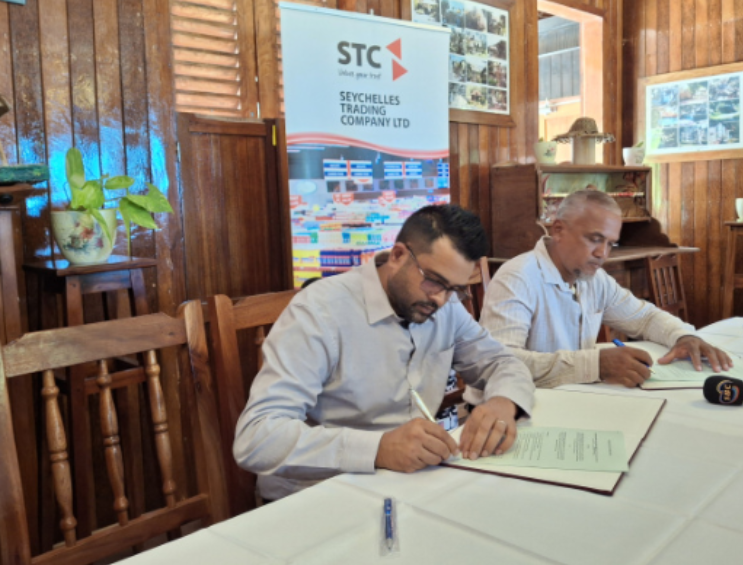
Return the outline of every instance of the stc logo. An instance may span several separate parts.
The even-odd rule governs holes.
[[[740,394],[740,389],[732,382],[728,380],[722,380],[717,386],[717,390],[719,394],[720,404],[732,404],[737,400]]]
[[[378,70],[382,66],[378,58],[381,47],[377,45],[369,45],[344,41],[339,43],[337,47],[341,56],[338,60],[339,63],[345,65],[354,64],[359,67],[366,65]],[[401,39],[397,39],[385,47],[393,54],[392,67],[393,82],[408,72],[396,59],[402,60],[402,54]]]

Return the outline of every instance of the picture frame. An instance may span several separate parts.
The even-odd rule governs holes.
[[[743,62],[739,62],[692,70],[675,72],[644,78],[638,82],[638,131],[644,135],[646,153],[645,162],[655,163],[743,158]]]
[[[452,32],[449,57],[449,120],[455,122],[489,125],[503,127],[516,127],[512,115],[511,43],[513,35],[513,23],[512,10],[515,4],[515,0],[410,0],[402,4],[402,17],[407,20],[429,25],[438,25],[450,28]]]

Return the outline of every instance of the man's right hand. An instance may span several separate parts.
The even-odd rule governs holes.
[[[395,429],[383,434],[379,446],[375,462],[375,467],[408,473],[433,465],[437,465],[453,454],[459,454],[459,449],[457,443],[442,427],[427,420],[417,418]]]
[[[618,384],[628,387],[636,387],[650,377],[650,371],[649,366],[653,364],[652,359],[648,353],[642,350],[626,346],[625,347],[607,348],[600,350],[600,380],[612,384]]]

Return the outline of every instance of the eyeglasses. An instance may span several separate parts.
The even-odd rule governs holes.
[[[445,291],[448,294],[455,293],[460,301],[465,301],[471,298],[471,296],[466,287],[456,285],[450,286],[429,277],[421,267],[416,256],[410,247],[406,243],[405,246],[407,250],[408,250],[414,261],[418,270],[422,276],[421,289],[428,295],[435,295]]]

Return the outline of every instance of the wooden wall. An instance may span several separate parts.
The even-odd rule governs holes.
[[[624,0],[625,38],[623,84],[625,85],[623,115],[625,146],[644,138],[644,132],[637,131],[635,86],[637,79],[677,71],[695,69],[743,60],[743,3],[739,0]],[[673,242],[683,245],[699,247],[702,251],[691,258],[683,257],[683,279],[692,323],[701,327],[721,317],[721,289],[726,247],[726,239],[723,222],[734,220],[734,198],[743,196],[743,159],[730,159],[663,164],[655,166],[654,213]],[[736,312],[740,315],[743,302],[738,296]]]
[[[180,196],[176,180],[175,134],[167,0],[29,0],[25,7],[0,2],[0,90],[13,101],[14,113],[0,120],[0,137],[11,162],[48,162],[53,171],[47,196],[30,199],[24,223],[26,260],[49,257],[52,248],[48,215],[50,207],[61,207],[67,198],[64,182],[63,152],[73,144],[81,149],[91,174],[124,172],[138,179],[151,180],[167,193],[177,214],[159,216],[160,231],[137,230],[134,237],[133,254],[159,258],[157,281],[150,280],[152,308],[172,313],[186,295]],[[512,113],[516,128],[450,123],[452,200],[479,212],[486,227],[490,228],[489,168],[494,162],[532,160],[532,145],[538,137],[537,0],[517,0],[512,10]],[[254,14],[253,32],[246,55],[259,78],[254,98],[259,99],[261,118],[280,118],[279,69],[277,65],[275,3],[271,0],[238,0],[239,9]],[[605,16],[605,53],[610,62],[605,74],[605,101],[606,131],[620,132],[621,93],[617,79],[621,74],[620,46],[623,0],[559,0],[568,7],[583,7]],[[397,18],[409,12],[408,0],[329,0],[324,6]],[[607,148],[606,162],[616,162],[621,144]]]
[[[533,144],[538,140],[538,51],[537,0],[516,0],[512,9],[511,34],[511,93],[512,115],[517,127],[513,128],[450,122],[450,148],[452,201],[478,212],[486,228],[489,232],[492,226],[489,182],[491,165],[504,161],[533,162]],[[604,131],[616,132],[618,140],[614,147],[607,147],[605,157],[607,163],[621,162],[621,91],[618,79],[621,75],[621,58],[622,0],[557,0],[554,4],[560,4],[572,8],[582,8],[603,16],[605,20],[604,43],[605,56],[608,63],[605,72]],[[361,12],[396,18],[409,12],[409,0],[338,0],[337,8],[345,10]]]
[[[169,30],[168,0],[30,0],[24,5],[0,3],[0,92],[10,100],[14,111],[0,120],[0,139],[11,163],[48,163],[52,174],[49,182],[37,186],[49,189],[44,195],[29,199],[23,220],[25,261],[50,258],[52,247],[48,210],[63,207],[69,198],[64,180],[64,154],[73,144],[82,150],[88,174],[127,174],[138,180],[136,189],[145,190],[144,181],[155,183],[168,195],[176,214],[156,217],[162,231],[136,229],[133,234],[132,254],[160,259],[157,276],[148,272],[151,308],[173,313],[183,297],[182,254],[178,240],[180,217],[176,179],[171,80],[167,42]],[[120,234],[115,252],[126,253],[124,237]]]

